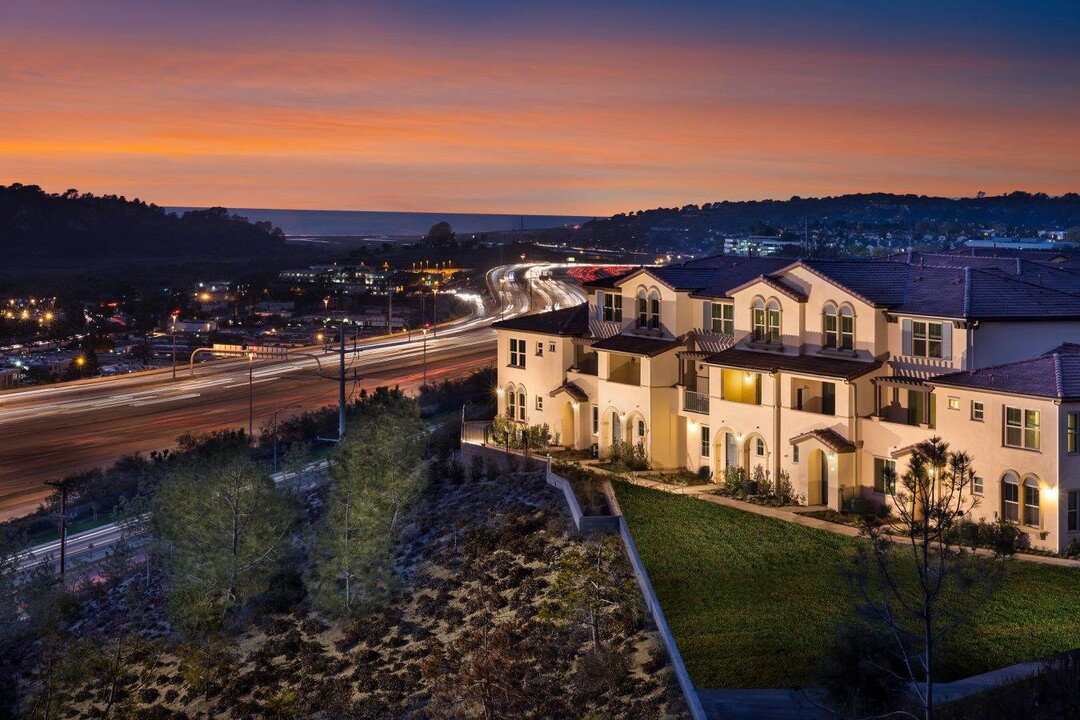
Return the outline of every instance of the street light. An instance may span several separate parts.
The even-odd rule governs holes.
[[[433,337],[437,337],[437,297],[439,282],[435,281],[433,288]]]
[[[176,324],[179,312],[178,309],[171,314],[172,321],[171,328],[172,352],[172,379],[176,381]]]
[[[278,418],[279,414],[288,410],[302,407],[298,402],[278,410],[273,413],[272,425],[273,431],[273,472],[278,473]]]

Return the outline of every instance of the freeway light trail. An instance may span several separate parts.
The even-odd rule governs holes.
[[[248,359],[229,359],[196,365],[191,375],[185,366],[175,382],[167,371],[97,379],[0,393],[0,520],[30,512],[51,492],[43,483],[83,469],[107,465],[122,455],[171,448],[180,434],[246,426],[248,418]],[[442,326],[427,338],[427,374],[429,382],[462,377],[495,361],[495,333],[490,326],[494,320],[581,303],[585,296],[579,287],[545,275],[564,266],[525,264],[496,267],[485,278],[494,301],[488,307],[480,296],[468,296],[475,308],[468,316]],[[337,403],[337,350],[325,351],[322,345],[304,349],[308,354],[281,360],[254,360],[253,370],[255,427],[266,425],[274,412],[295,405],[289,413],[313,410]],[[348,347],[347,374],[350,394],[382,385],[397,385],[407,392],[416,393],[423,380],[424,348],[421,334],[413,331],[411,341],[398,337],[361,340],[354,355]]]

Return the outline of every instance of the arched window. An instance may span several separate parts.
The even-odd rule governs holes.
[[[1033,476],[1028,476],[1024,481],[1024,498],[1023,521],[1025,525],[1036,527],[1040,527],[1040,502],[1039,483],[1037,478]]]
[[[835,348],[839,347],[839,337],[838,314],[836,306],[831,302],[826,304],[823,310],[823,346],[827,348]]]
[[[643,419],[639,418],[636,422],[636,440],[639,442],[644,442],[646,433],[646,425]]]
[[[763,300],[759,298],[755,298],[752,305],[753,340],[761,342],[765,342],[767,335],[767,330],[765,305]]]
[[[660,312],[661,302],[659,292],[653,289],[649,294],[648,299],[648,327],[651,329],[658,329],[660,326]]]
[[[781,309],[779,303],[775,300],[768,302],[767,311],[767,342],[780,344]]]
[[[638,328],[644,328],[648,326],[648,302],[645,289],[643,288],[638,291],[636,298],[637,319],[636,322]]]
[[[760,457],[764,457],[766,449],[765,443],[763,439],[759,437],[756,439],[755,448],[756,455]]]
[[[516,420],[517,416],[517,395],[516,386],[509,384],[506,389],[507,402],[506,409],[506,414],[509,419]]]
[[[1007,521],[1017,523],[1019,522],[1019,478],[1015,473],[1007,472],[1002,478],[1002,518]]]
[[[526,397],[525,388],[522,386],[518,386],[518,401],[517,405],[518,413],[518,421],[526,421]]]
[[[839,348],[851,351],[854,347],[854,325],[855,319],[853,307],[845,304],[840,310],[840,343]]]

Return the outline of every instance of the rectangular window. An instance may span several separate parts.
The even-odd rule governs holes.
[[[550,342],[548,346],[548,351],[553,354],[556,350],[556,345],[554,342]]]
[[[543,341],[537,341],[536,346],[536,356],[543,356]]]
[[[510,354],[510,366],[521,368],[525,368],[526,344],[524,339],[511,338],[509,342]]]
[[[599,411],[597,405],[591,405],[592,435],[599,435]]]
[[[607,321],[622,322],[622,298],[621,294],[607,293],[603,293],[603,319]]]
[[[1076,413],[1068,413],[1066,416],[1066,449],[1067,453],[1073,454],[1078,452],[1078,424],[1080,424],[1080,414]]]
[[[734,335],[734,308],[733,304],[727,303],[711,303],[711,332],[728,335]]]
[[[702,458],[708,458],[710,455],[710,430],[708,426],[701,426],[701,439],[700,454]]]
[[[525,421],[526,417],[526,397],[524,392],[518,392],[518,410],[519,414],[518,419],[520,421]]]
[[[881,494],[892,494],[895,490],[895,460],[887,458],[874,457],[874,492]]]
[[[643,295],[636,299],[637,311],[637,315],[636,326],[639,328],[646,328],[648,325],[648,299]]]
[[[766,341],[766,319],[765,314],[766,312],[764,308],[755,308],[753,311],[753,338],[757,341]]]
[[[1004,445],[1011,447],[1040,450],[1040,411],[1028,410],[1006,406],[1004,416]]]
[[[835,415],[836,407],[836,398],[835,383],[822,382],[822,413],[828,415]]]
[[[1080,531],[1080,491],[1071,490],[1067,492],[1067,530],[1071,532]]]
[[[792,445],[792,463],[799,463],[799,458],[800,450],[798,445]]]
[[[947,401],[948,403],[948,409],[958,411],[960,408],[960,399],[957,397],[948,397]]]
[[[912,354],[919,357],[942,358],[942,324],[915,320],[912,324]]]
[[[972,479],[972,493],[979,495],[984,495],[984,483],[983,478],[975,475]]]
[[[543,411],[543,396],[537,395],[535,399],[535,405],[537,411]]]
[[[781,317],[779,309],[768,309],[768,342],[777,344],[780,343],[781,336],[780,331]]]
[[[971,420],[980,422],[984,421],[985,412],[983,402],[977,401],[972,401],[971,408]]]

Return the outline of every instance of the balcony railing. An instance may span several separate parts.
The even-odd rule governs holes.
[[[707,394],[695,392],[684,388],[684,409],[689,412],[705,414],[709,414],[709,397]]]

